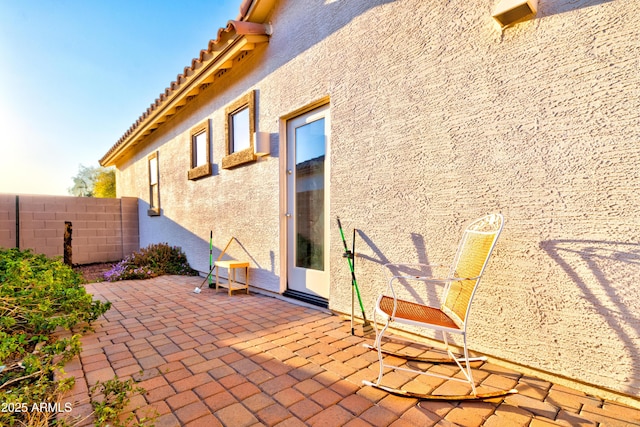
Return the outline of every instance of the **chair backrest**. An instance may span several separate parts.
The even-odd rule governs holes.
[[[447,284],[443,296],[441,309],[455,321],[460,328],[465,328],[472,300],[485,268],[496,242],[503,228],[504,219],[501,214],[490,214],[473,221],[465,230],[449,273],[449,277],[464,278],[468,280],[453,281]]]

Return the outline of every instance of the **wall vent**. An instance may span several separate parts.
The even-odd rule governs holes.
[[[244,51],[243,51],[237,56],[236,61],[237,62],[241,62],[245,57],[249,55],[250,52],[246,50]]]
[[[537,12],[537,0],[501,0],[495,7],[492,16],[503,28],[512,24],[526,20],[535,16]]]

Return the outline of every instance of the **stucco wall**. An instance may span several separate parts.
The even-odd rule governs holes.
[[[225,107],[246,92],[245,88],[239,87],[232,91],[222,91],[213,86],[182,109],[180,114],[167,122],[165,126],[154,133],[147,147],[117,168],[117,195],[126,195],[140,198],[139,210],[140,220],[140,247],[157,242],[164,242],[181,247],[185,252],[192,267],[206,273],[209,269],[209,237],[213,231],[213,258],[216,259],[231,237],[238,239],[226,251],[230,257],[252,261],[251,284],[273,292],[279,292],[278,235],[278,159],[274,156],[262,158],[253,164],[223,171],[219,166],[225,151]],[[206,119],[211,119],[213,175],[196,180],[189,180],[186,175],[190,167],[190,129]],[[160,201],[161,216],[148,216],[149,196],[147,155],[158,150]],[[239,273],[240,282],[245,278]]]
[[[209,230],[213,230],[215,248],[221,248],[232,234],[244,245],[235,249],[237,258],[251,256],[253,285],[279,292],[281,210],[279,206],[279,118],[328,95],[331,103],[331,217],[340,216],[347,231],[358,227],[358,279],[369,314],[376,295],[386,286],[380,264],[389,261],[422,262],[446,261],[452,256],[465,223],[487,212],[503,212],[507,222],[473,309],[471,348],[482,352],[634,396],[640,395],[640,290],[638,286],[640,249],[637,213],[640,209],[639,125],[640,97],[640,24],[629,11],[640,6],[640,0],[621,2],[585,1],[541,3],[537,18],[500,32],[490,16],[493,2],[470,1],[374,0],[366,2],[279,1],[271,18],[274,31],[268,46],[257,49],[155,132],[147,145],[118,167],[118,194],[148,200],[146,155],[159,149],[162,217],[147,217],[145,203],[139,205],[141,245],[163,240],[184,247],[193,266],[207,271]],[[251,89],[257,90],[258,130],[271,132],[272,155],[231,171],[218,168],[224,151],[224,107]],[[213,176],[189,182],[189,129],[206,118],[212,119]],[[331,238],[331,309],[350,313],[350,278],[336,228]]]
[[[72,222],[72,264],[83,264],[116,261],[138,249],[138,227],[137,200],[133,198],[111,199],[67,197],[62,196],[27,195],[0,194],[0,247],[27,249],[53,257],[63,255],[64,244],[65,221]],[[16,245],[16,196],[19,204],[19,245]]]

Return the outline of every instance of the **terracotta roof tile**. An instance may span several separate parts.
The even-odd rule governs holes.
[[[236,20],[243,20],[246,16],[252,3],[253,3],[253,0],[244,0],[241,5],[240,8],[239,14]]]

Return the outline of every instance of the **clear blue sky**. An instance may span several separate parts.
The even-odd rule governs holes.
[[[163,91],[217,35],[218,29],[237,17],[242,0],[182,0],[178,1],[150,0],[0,0],[0,193],[68,195],[67,189],[73,185],[72,178],[78,173],[79,165],[98,166],[98,161]]]

